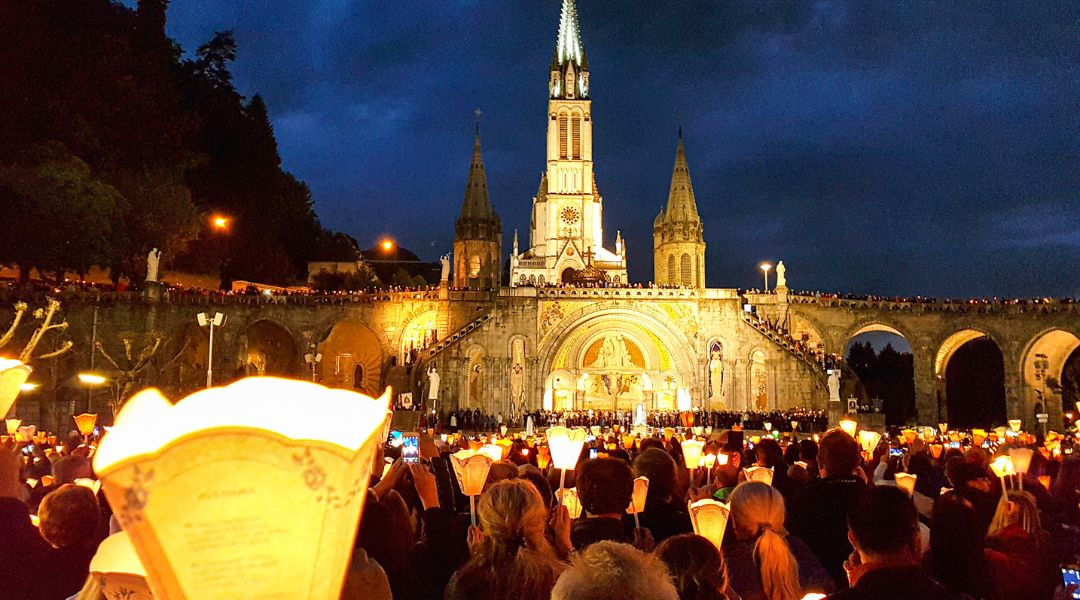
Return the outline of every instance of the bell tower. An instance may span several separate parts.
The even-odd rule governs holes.
[[[478,290],[485,289],[495,289],[500,285],[502,231],[500,218],[493,209],[489,200],[486,176],[482,155],[478,127],[474,143],[474,149],[460,215],[455,224],[455,234],[453,264],[453,287]]]
[[[703,239],[703,225],[697,210],[696,200],[692,186],[680,128],[675,160],[667,205],[657,216],[654,222],[654,281],[660,285],[673,285],[695,288],[705,288],[705,243]]]

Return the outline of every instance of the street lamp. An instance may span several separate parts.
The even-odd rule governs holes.
[[[384,239],[380,245],[384,252],[391,252],[394,248],[394,242],[389,239]]]
[[[316,353],[314,346],[311,347],[312,352],[305,354],[304,359],[311,371],[311,379],[314,383],[316,379],[316,370],[323,357],[322,353]]]
[[[764,292],[768,292],[768,273],[772,266],[770,263],[762,263],[759,268],[763,271],[764,279]]]
[[[228,230],[231,224],[231,219],[225,216],[221,215],[216,215],[211,218],[211,225],[215,230],[224,232]]]
[[[223,326],[226,320],[226,315],[216,311],[212,316],[208,313],[197,313],[198,326],[203,327],[209,326],[209,343],[208,352],[207,381],[206,388],[212,387],[212,372],[213,350],[214,328]]]

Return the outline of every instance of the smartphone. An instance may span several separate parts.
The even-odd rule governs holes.
[[[950,447],[953,448],[958,448],[960,447],[960,443],[958,442],[950,442]]]
[[[1080,566],[1074,565],[1062,565],[1061,569],[1063,584],[1066,590],[1072,585],[1076,586],[1080,588]],[[1075,590],[1077,591],[1073,591],[1071,597],[1075,599],[1080,599],[1080,589]]]
[[[399,431],[390,431],[389,445],[392,447],[398,447],[402,445],[402,440],[403,432]]]
[[[591,448],[589,451],[589,458],[592,459],[596,459],[598,454],[598,449],[596,448]]]
[[[93,429],[93,436],[97,437],[100,436],[100,427],[96,425]]]
[[[31,456],[35,450],[35,446],[33,444],[29,444],[22,449],[22,453],[27,456]]]
[[[402,461],[406,464],[415,464],[419,462],[419,455],[418,434],[412,431],[411,433],[403,434],[401,439],[402,455]]]
[[[904,450],[901,448],[890,448],[889,453],[889,455],[895,457],[899,457],[904,455]]]

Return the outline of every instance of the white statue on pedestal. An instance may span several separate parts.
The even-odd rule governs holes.
[[[829,395],[829,400],[838,402],[841,400],[840,395],[840,374],[839,369],[833,369],[829,371],[828,383]]]
[[[147,273],[146,282],[158,282],[159,263],[161,254],[161,251],[156,248],[152,248],[147,257]]]
[[[441,267],[441,272],[440,281],[444,282],[448,281],[450,270],[450,260],[449,255],[444,255],[440,257]]]
[[[432,365],[427,372],[427,376],[429,381],[429,386],[427,398],[429,400],[438,400],[439,389],[441,378],[437,371],[435,365]]]
[[[776,271],[777,275],[776,288],[786,287],[786,268],[782,260],[777,263]]]

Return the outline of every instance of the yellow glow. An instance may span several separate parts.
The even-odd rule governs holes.
[[[1022,422],[1020,419],[1010,419],[1008,422],[1010,428],[1012,432],[1017,433],[1021,432]]]
[[[224,231],[228,230],[232,220],[225,216],[221,215],[217,215],[211,218],[211,224],[213,228],[220,231]]]
[[[489,457],[493,462],[497,462],[503,459],[504,452],[502,447],[496,444],[485,444],[476,453]]]
[[[18,360],[0,358],[0,414],[7,414],[14,403],[22,385],[28,378],[31,372],[31,368]]]
[[[644,512],[649,485],[649,481],[647,477],[643,476],[639,476],[634,480],[634,484],[631,501],[626,512],[633,514]]]
[[[6,428],[8,435],[16,435],[21,424],[21,419],[14,418],[10,418],[5,420]]]
[[[917,477],[917,475],[899,472],[894,475],[896,486],[905,491],[910,495],[913,495]]]
[[[744,469],[744,473],[747,481],[754,482],[759,482],[771,485],[774,473],[773,468],[755,466]]]
[[[761,270],[766,272],[770,270],[772,267],[772,265],[768,263],[763,263],[759,266]]]
[[[108,380],[103,376],[95,373],[85,372],[77,375],[78,380],[82,383],[88,385],[99,385],[103,384]]]
[[[990,468],[993,470],[994,474],[1000,478],[1010,475],[1014,475],[1016,471],[1011,457],[1005,455],[1001,455],[990,464]]]
[[[972,429],[972,442],[974,446],[979,446],[986,440],[987,434],[985,430],[981,429]]]
[[[851,419],[844,419],[839,422],[839,428],[846,433],[854,438],[856,434],[857,426],[857,422]]]
[[[489,456],[469,450],[462,450],[451,455],[451,462],[463,495],[470,496],[479,496],[482,492],[490,467],[494,462]]]
[[[559,503],[567,508],[569,515],[571,519],[576,519],[581,516],[582,508],[576,488],[563,488],[556,491],[556,496]]]
[[[703,536],[715,545],[717,549],[720,549],[730,510],[729,506],[711,498],[708,498],[689,503],[688,508],[692,523],[694,533]]]
[[[389,239],[386,239],[381,242],[380,246],[384,252],[389,252],[393,250],[395,245],[393,241]]]
[[[858,440],[863,451],[871,454],[877,447],[881,438],[881,434],[875,431],[866,430],[858,431]]]
[[[1026,448],[1011,448],[1009,451],[1009,456],[1017,473],[1024,474],[1028,472],[1033,454],[1034,454],[1033,450]]]
[[[21,392],[32,392],[36,390],[40,385],[36,383],[27,382],[20,385],[19,388]]]
[[[694,469],[699,468],[704,444],[701,440],[686,439],[681,445],[685,464],[688,469]]]
[[[712,469],[716,462],[716,454],[705,454],[702,458],[702,465],[707,469]]]
[[[97,414],[84,413],[74,417],[77,429],[84,436],[88,436],[93,433],[93,430],[96,423]]]
[[[571,470],[575,468],[585,442],[586,432],[585,428],[575,428],[571,429],[560,426],[547,428],[546,434],[553,464],[555,468],[567,470]]]

